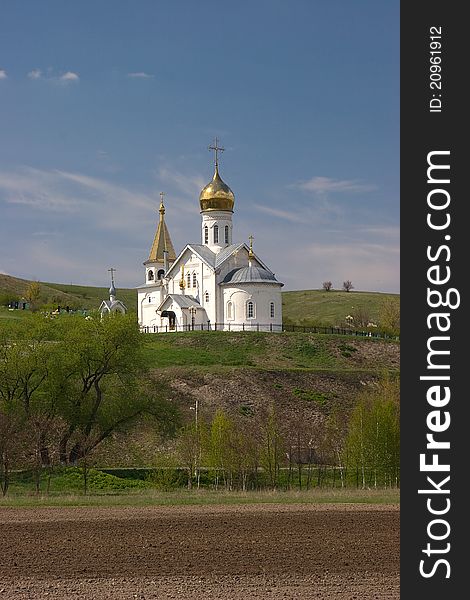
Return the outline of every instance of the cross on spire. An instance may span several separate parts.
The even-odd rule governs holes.
[[[226,149],[218,146],[218,141],[219,141],[217,137],[215,137],[215,141],[213,146],[209,146],[208,149],[214,151],[215,161],[215,166],[217,169],[218,165],[218,152],[222,152]]]
[[[109,268],[108,271],[109,272],[111,273],[111,282],[114,287],[114,274],[116,271],[116,269],[114,268]]]
[[[161,216],[160,218],[162,219],[164,214],[165,214],[165,210],[164,203],[163,199],[165,194],[164,192],[160,192],[160,203],[159,212]]]
[[[254,236],[252,235],[250,235],[248,239],[250,240],[250,245],[249,256],[250,260],[254,255],[253,250],[253,244]]]

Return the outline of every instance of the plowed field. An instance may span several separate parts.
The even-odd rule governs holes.
[[[399,599],[399,511],[397,506],[345,504],[311,505],[265,505],[122,508],[0,508],[0,597],[16,600],[32,599],[184,599],[315,598],[356,599]]]

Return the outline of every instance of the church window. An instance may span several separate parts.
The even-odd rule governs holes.
[[[162,269],[161,269],[157,272],[157,276],[158,280],[160,280],[164,277],[165,271]]]
[[[275,317],[275,306],[274,302],[271,302],[270,305],[270,317],[273,318]]]
[[[225,227],[225,244],[229,244],[229,227],[227,224]]]
[[[209,301],[209,292],[206,291],[205,294],[205,302],[208,303]]]
[[[254,302],[250,300],[250,301],[247,302],[246,309],[247,318],[250,319],[250,318],[254,318]]]
[[[219,229],[218,225],[215,225],[213,229],[214,240],[214,244],[217,244],[219,241]]]
[[[197,287],[197,278],[196,273],[193,273],[193,287]]]
[[[189,288],[191,284],[191,276],[189,272],[187,275],[187,287]]]
[[[207,244],[208,244],[209,240],[209,234],[207,225],[205,226],[204,227],[204,243]]]
[[[154,273],[153,270],[149,270],[148,273],[148,281],[153,281],[154,277]]]
[[[232,301],[228,301],[230,302],[227,302],[227,319],[231,320],[234,318],[233,315],[233,305]]]

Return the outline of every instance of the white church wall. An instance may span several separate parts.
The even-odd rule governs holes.
[[[254,284],[244,284],[244,287],[224,287],[223,298],[226,329],[258,329],[258,325],[261,330],[279,330],[282,326],[282,303],[280,287],[276,285]],[[253,302],[253,317],[248,316],[248,302]],[[274,303],[274,316],[271,316],[271,303]],[[231,302],[231,307],[228,307],[228,302]],[[231,308],[231,319],[230,312],[229,308]]]

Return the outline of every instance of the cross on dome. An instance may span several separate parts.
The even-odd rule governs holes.
[[[218,141],[219,141],[217,137],[215,137],[215,139],[214,146],[209,146],[208,149],[214,151],[215,165],[215,167],[218,167],[218,153],[221,152],[225,151],[225,148],[221,147],[218,146]]]

